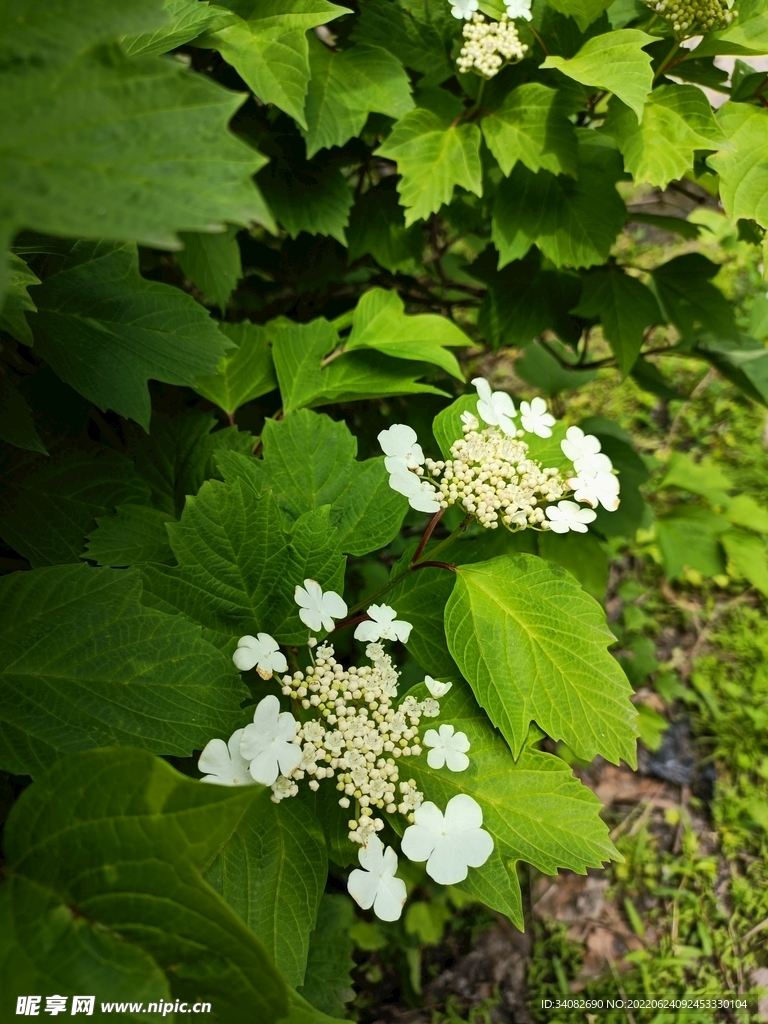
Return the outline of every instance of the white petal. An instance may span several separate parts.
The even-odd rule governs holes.
[[[373,604],[367,608],[368,615],[377,623],[381,625],[389,625],[395,620],[397,612],[392,607],[385,604],[378,605]]]
[[[348,892],[359,906],[366,910],[372,907],[376,898],[379,884],[377,877],[371,872],[357,868],[350,873],[347,885]]]
[[[254,649],[258,647],[259,642],[257,638],[250,635],[245,635],[240,637],[237,644],[238,648],[249,648]],[[267,634],[259,634],[263,636]]]
[[[402,879],[391,876],[386,876],[379,881],[377,892],[373,904],[373,909],[376,916],[383,921],[394,921],[400,918],[402,910],[407,898],[407,891],[405,883]]]
[[[444,682],[434,679],[430,676],[426,675],[424,681],[424,682],[431,696],[438,698],[443,696],[452,688],[452,682]]]
[[[468,871],[467,864],[457,849],[452,844],[450,838],[446,837],[441,840],[427,861],[426,870],[429,876],[439,884],[448,885],[455,884],[462,881],[467,877]]]
[[[425,733],[423,739],[423,745],[429,747],[434,747],[442,742],[440,734],[435,729],[428,729]]]
[[[311,601],[315,604],[319,604],[322,599],[323,592],[319,583],[312,579],[304,579],[304,585]]]
[[[281,744],[277,752],[277,761],[280,771],[283,775],[288,776],[299,767],[303,756],[301,748],[298,744],[289,743]]]
[[[430,768],[434,770],[440,770],[446,765],[446,752],[441,743],[441,745],[429,750],[427,756],[427,762]],[[425,736],[424,744],[428,746],[427,741]]]
[[[392,473],[389,478],[389,485],[391,489],[408,497],[415,496],[421,492],[421,479],[415,474],[407,471]]]
[[[384,847],[380,838],[374,834],[368,840],[365,846],[361,847],[358,853],[358,860],[360,864],[365,870],[378,875],[383,868],[384,862]],[[395,856],[395,870],[397,866],[396,854]]]
[[[280,712],[280,706],[278,698],[273,694],[269,694],[260,701],[254,710],[253,723],[261,730],[268,729],[272,732],[276,726]]]
[[[516,416],[516,411],[514,403],[510,395],[506,392],[498,391],[493,393],[492,398],[492,403],[494,410],[499,416],[512,417]]]
[[[255,781],[267,786],[271,786],[276,780],[279,774],[279,768],[277,759],[274,752],[270,749],[260,751],[251,761],[249,770],[251,775]]]
[[[299,616],[302,622],[311,630],[317,632],[323,628],[322,623],[322,617],[319,611],[315,608],[303,607],[299,609]]]
[[[378,435],[378,441],[386,456],[395,456],[404,455],[417,440],[418,436],[413,428],[405,424],[393,424],[389,429],[381,431]]]
[[[458,832],[480,828],[483,822],[482,808],[473,798],[466,794],[458,794],[449,801],[446,807],[444,815],[445,821],[445,829],[452,835]]]
[[[258,655],[253,649],[246,647],[240,647],[234,651],[232,658],[235,665],[240,671],[248,671],[254,668],[258,661]]]
[[[198,762],[198,769],[204,773],[225,778],[231,773],[231,759],[227,744],[221,738],[215,738],[208,742],[202,752]]]
[[[460,751],[455,748],[445,750],[445,763],[449,770],[453,772],[461,772],[465,770],[469,767],[470,761],[466,753]]]
[[[347,605],[341,596],[333,591],[328,591],[323,596],[323,607],[326,613],[336,618],[340,618],[346,615],[348,610]]]
[[[425,489],[420,489],[419,493],[409,497],[409,504],[414,510],[426,513],[433,513],[439,511],[442,506],[436,498],[430,496]]]
[[[416,862],[426,861],[433,853],[437,839],[437,833],[428,828],[415,824],[409,825],[406,829],[401,842],[401,852],[410,860]]]
[[[412,624],[402,620],[397,620],[392,623],[393,630],[398,640],[402,643],[407,643],[412,629]]]
[[[479,397],[483,402],[490,403],[492,391],[489,383],[485,378],[477,377],[471,380],[471,384],[476,388]]]
[[[366,620],[357,625],[353,635],[355,639],[365,642],[376,642],[380,637],[380,627],[374,622]]]
[[[494,841],[490,834],[482,829],[476,829],[455,837],[457,855],[463,859],[468,866],[476,868],[482,866],[492,854],[494,847]]]
[[[270,669],[274,672],[282,673],[286,671],[288,666],[286,658],[282,652],[276,651],[278,652],[273,653],[267,663]]]

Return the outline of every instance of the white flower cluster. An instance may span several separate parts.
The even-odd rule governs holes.
[[[334,648],[326,643],[318,647],[312,665],[282,677],[282,694],[301,708],[300,719],[281,709],[278,697],[270,693],[256,705],[252,723],[232,734],[228,743],[216,738],[207,743],[198,763],[206,782],[222,785],[260,784],[271,787],[273,802],[296,796],[304,779],[314,792],[324,779],[333,779],[344,810],[355,801],[355,816],[348,820],[349,839],[360,845],[360,868],[350,873],[349,891],[363,908],[371,908],[382,920],[398,919],[406,899],[405,883],[396,877],[397,855],[377,838],[385,823],[375,812],[400,813],[410,823],[403,837],[403,852],[413,860],[427,861],[427,870],[435,880],[448,885],[464,879],[470,866],[481,866],[493,850],[493,838],[482,829],[482,810],[475,800],[465,794],[450,800],[444,814],[419,791],[414,779],[400,779],[402,758],[417,757],[427,748],[427,763],[432,770],[465,771],[469,766],[470,739],[447,722],[419,737],[421,718],[436,718],[441,708],[436,698],[444,696],[453,684],[424,677],[430,696],[419,702],[410,694],[396,704],[398,673],[379,639],[407,641],[412,627],[386,605],[371,605],[366,620],[358,624],[354,636],[365,641],[370,665],[345,669],[335,658]],[[334,629],[334,619],[347,614],[347,606],[338,594],[323,591],[317,581],[308,580],[294,591],[301,619],[314,631]],[[287,669],[287,661],[272,636],[242,637],[232,658],[240,670],[255,668],[263,680]],[[311,637],[307,644],[311,651],[318,641]]]
[[[564,455],[573,463],[573,472],[544,466],[530,457],[526,433],[549,439],[556,422],[541,397],[520,404],[521,430],[514,423],[518,413],[510,396],[503,392],[493,392],[484,377],[472,380],[478,392],[477,416],[468,411],[462,414],[463,436],[453,443],[449,461],[425,459],[414,430],[400,423],[379,434],[379,441],[387,456],[388,468],[400,460],[397,478],[389,484],[404,494],[409,489],[399,477],[407,475],[413,478],[418,489],[418,504],[411,500],[411,506],[428,512],[458,504],[485,528],[496,529],[500,523],[513,532],[528,528],[563,533],[571,531],[585,533],[598,505],[612,512],[619,507],[619,483],[609,458],[602,452],[599,439],[572,425],[560,445]],[[403,452],[406,445],[410,458],[406,465]]]
[[[511,61],[520,62],[529,48],[521,42],[515,25],[505,13],[500,20],[487,22],[482,14],[473,13],[471,20],[466,23],[463,29],[464,43],[456,62],[458,69],[464,73],[474,70],[487,79],[494,77],[505,64]]]

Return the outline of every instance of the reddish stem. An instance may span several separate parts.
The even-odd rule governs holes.
[[[412,565],[418,561],[426,546],[433,532],[440,520],[446,510],[442,508],[435,513],[427,526],[410,563]]]

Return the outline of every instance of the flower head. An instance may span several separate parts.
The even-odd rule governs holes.
[[[470,750],[470,741],[464,732],[455,732],[454,725],[445,723],[439,726],[438,730],[428,729],[425,734],[423,742],[425,746],[431,748],[427,756],[427,764],[436,771],[446,766],[450,771],[457,772],[463,771],[468,767],[470,762],[466,752]]]
[[[273,673],[287,671],[287,662],[285,656],[280,652],[278,643],[268,634],[259,631],[256,637],[248,635],[239,638],[237,648],[233,654],[233,662],[240,671],[249,671],[255,667],[260,677],[266,680],[272,677]]]
[[[461,19],[471,19],[473,12],[478,11],[478,0],[451,0],[451,12],[454,18]]]
[[[531,0],[506,0],[506,11],[508,18],[513,19],[522,18],[527,21],[532,21]]]
[[[324,630],[328,632],[334,629],[334,619],[344,617],[347,613],[347,606],[340,595],[332,591],[324,592],[319,584],[313,580],[307,578],[304,582],[304,587],[296,586],[294,594],[294,600],[300,607],[299,616],[304,624],[314,631]]]
[[[389,480],[389,486],[394,490],[408,497],[410,506],[418,511],[433,513],[442,508],[437,498],[437,493],[435,489],[428,481],[405,469],[401,469],[396,472],[391,473]]]
[[[394,921],[400,918],[407,896],[406,883],[395,875],[398,865],[398,860],[394,850],[389,847],[385,848],[379,837],[374,834],[369,836],[367,843],[358,851],[358,858],[362,869],[354,869],[350,874],[347,887],[350,894],[362,909],[373,909],[376,916],[383,921]]]
[[[616,511],[620,503],[619,495],[620,487],[618,478],[613,473],[600,473],[595,475],[581,474],[575,478],[568,480],[568,485],[574,489],[574,497],[576,501],[586,503],[595,508],[600,504],[608,511]]]
[[[414,470],[425,462],[423,451],[418,441],[416,432],[409,426],[405,424],[395,424],[388,429],[381,431],[378,435],[378,440],[385,455],[385,466],[388,472],[394,473],[401,469]]]
[[[249,762],[240,755],[240,745],[243,729],[234,732],[226,744],[222,739],[212,739],[206,744],[198,762],[199,771],[206,773],[201,781],[221,785],[233,786],[240,785],[252,785],[254,781],[249,772]]]
[[[288,776],[297,769],[302,759],[302,748],[293,741],[297,731],[297,721],[289,711],[281,713],[278,698],[273,694],[262,699],[255,709],[253,723],[244,728],[240,742],[240,753],[250,764],[250,774],[255,781],[267,786],[273,785],[279,774]]]
[[[575,502],[567,500],[561,500],[558,504],[547,507],[546,513],[551,531],[558,534],[563,534],[571,531],[581,533],[588,533],[587,525],[595,520],[597,514],[591,509],[583,509]]]
[[[477,377],[471,381],[476,388],[479,398],[477,406],[478,415],[486,424],[498,426],[506,434],[510,436],[516,434],[516,429],[512,421],[512,417],[516,416],[516,410],[511,397],[505,392],[492,392],[489,382],[485,378]]]
[[[445,695],[451,688],[453,684],[450,681],[444,682],[437,680],[426,674],[425,676],[424,682],[431,696],[435,698],[439,698]]]
[[[541,397],[534,397],[530,403],[522,401],[520,405],[521,421],[523,429],[542,438],[552,437],[552,428],[557,420],[548,412],[546,403]]]
[[[482,829],[483,818],[481,806],[471,797],[466,794],[460,794],[449,800],[444,813],[432,802],[424,802],[414,813],[414,823],[405,830],[401,845],[402,852],[411,860],[418,862],[426,861],[426,869],[431,878],[440,884],[449,885],[463,881],[467,876],[469,867],[481,867],[493,853],[494,843],[490,834]]]
[[[413,625],[405,621],[396,619],[396,611],[388,605],[381,605],[372,605],[366,610],[370,619],[360,623],[356,628],[354,634],[355,639],[368,642],[374,642],[381,639],[390,640],[398,640],[403,643],[407,642]]]

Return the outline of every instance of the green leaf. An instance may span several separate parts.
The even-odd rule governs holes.
[[[535,342],[527,346],[522,356],[515,362],[515,371],[524,380],[548,396],[553,397],[564,391],[573,390],[584,386],[594,380],[597,375],[596,370],[579,370],[576,365],[578,360],[572,350],[554,341],[547,343],[546,348],[543,343]],[[565,366],[561,362],[574,365],[573,370]],[[555,351],[562,362],[555,357]]]
[[[211,1000],[221,1019],[237,1024],[255,1021],[271,1024],[289,1012],[286,987],[261,943],[229,907],[200,879],[200,866],[224,844],[258,791],[201,785],[180,775],[166,763],[138,750],[103,750],[76,755],[58,763],[22,795],[7,824],[6,853],[12,876],[3,888],[0,962],[4,963],[4,993],[93,993],[97,1000]]]
[[[730,499],[727,492],[735,488],[735,484],[725,471],[710,459],[705,459],[695,463],[687,453],[677,452],[671,457],[665,476],[659,484],[659,488],[679,488],[705,497],[710,504],[728,506]]]
[[[179,236],[184,243],[184,249],[177,253],[177,259],[183,272],[199,289],[208,304],[217,305],[224,314],[231,295],[243,275],[239,246],[237,240],[237,227],[220,234],[183,233]]]
[[[474,391],[461,396],[435,416],[432,426],[432,432],[439,446],[444,459],[452,458],[450,449],[454,442],[463,436],[463,426],[461,416],[465,411],[477,415],[478,396]]]
[[[222,27],[226,23],[235,21],[235,17],[226,8],[207,3],[203,0],[164,0],[163,9],[170,20],[161,28],[123,39],[122,48],[126,55],[133,57],[140,56],[161,55],[191,41],[213,26]]]
[[[768,110],[751,104],[730,102],[724,104],[717,113],[718,122],[728,141],[729,147],[708,158],[708,163],[720,177],[720,197],[724,208],[730,220],[753,219],[764,228],[768,227],[768,172],[763,155],[768,144]]]
[[[556,10],[567,16],[572,17],[577,23],[579,30],[583,33],[606,9],[612,5],[612,0],[555,0],[549,4]]]
[[[373,154],[396,161],[400,180],[397,187],[406,210],[405,217],[406,226],[439,210],[444,203],[450,203],[457,185],[482,197],[482,172],[480,160],[480,132],[477,125],[465,122],[454,124],[454,120],[461,112],[461,106],[457,101],[451,112],[439,114],[427,109],[418,108],[409,112],[396,123],[390,136]]]
[[[518,164],[498,188],[493,210],[492,239],[499,252],[499,268],[526,255],[533,243],[557,266],[586,267],[606,262],[613,243],[626,219],[626,208],[614,185],[622,174],[619,155],[605,136],[580,129],[576,132],[579,143],[578,181],[566,176],[556,176],[544,170],[535,174]]]
[[[701,331],[712,332],[725,338],[736,339],[738,335],[732,306],[711,280],[720,268],[700,253],[688,253],[672,259],[651,271],[651,285],[666,320],[673,322],[685,339]]]
[[[413,627],[406,646],[409,652],[424,671],[441,680],[454,680],[460,678],[460,672],[448,649],[443,612],[454,585],[452,574],[441,569],[428,567],[410,573],[389,592],[387,600],[397,611],[399,617],[411,623]],[[405,566],[399,564],[392,568],[394,575]]]
[[[395,291],[373,288],[363,294],[354,312],[352,330],[345,343],[347,351],[362,348],[372,348],[395,358],[434,363],[463,382],[464,375],[456,359],[446,348],[453,347],[471,347],[472,340],[447,317],[434,314],[405,315],[403,301]]]
[[[740,529],[731,529],[721,534],[721,541],[728,559],[740,576],[744,577],[749,583],[764,595],[768,596],[768,552],[764,538]]]
[[[258,181],[276,217],[292,238],[296,238],[302,232],[329,236],[346,245],[345,229],[349,221],[349,212],[353,203],[353,194],[341,171],[333,165],[322,166],[290,164],[284,161],[275,159],[258,175]]]
[[[101,45],[127,34],[154,30],[164,24],[159,1],[132,0],[100,7],[80,0],[65,5],[41,7],[33,0],[16,3],[0,44],[0,104],[5,112],[0,138],[0,236],[7,236],[24,227],[62,237],[135,240],[151,246],[178,248],[177,230],[208,231],[229,221],[244,225],[256,221],[269,227],[272,220],[252,182],[252,175],[265,161],[259,153],[224,128],[245,97],[222,88],[206,75],[193,74],[178,61],[155,58],[127,59],[116,46]]]
[[[306,34],[308,30],[327,23],[351,11],[324,0],[260,0],[247,19],[239,18],[235,23],[216,32],[205,35],[198,44],[217,49],[226,62],[234,67],[249,87],[263,103],[273,103],[292,117],[302,128],[307,129],[304,108],[310,76],[309,49]]]
[[[722,375],[733,382],[752,399],[768,406],[768,350],[766,345],[740,333],[735,340],[707,335],[697,341],[694,350],[717,368]]]
[[[324,835],[315,816],[299,800],[287,800],[275,805],[268,789],[260,787],[259,793],[213,860],[204,868],[204,879],[237,913],[268,951],[286,981],[294,987],[303,983],[310,945],[310,933],[315,924],[327,876],[327,858]]]
[[[580,535],[570,533],[559,535],[548,532],[544,532],[539,535],[538,542],[540,556],[561,566],[573,575],[587,593],[598,601],[604,602],[608,580],[608,556],[605,547],[594,534]]]
[[[35,426],[30,407],[20,392],[9,379],[5,372],[0,372],[0,439],[17,447],[47,455],[47,450]]]
[[[707,34],[693,53],[697,56],[717,54],[742,55],[763,55],[768,53],[768,15],[763,0],[743,0],[738,9],[738,16],[728,28],[719,32]]]
[[[151,502],[154,506],[175,516],[180,515],[187,496],[196,494],[205,480],[212,478],[222,479],[213,457],[218,451],[228,450],[251,454],[254,438],[247,432],[241,432],[232,427],[210,433],[217,421],[210,413],[189,413],[185,415],[169,416],[156,413],[152,418],[150,435],[135,430],[128,436],[128,452],[141,476],[150,488]]]
[[[633,209],[629,215],[630,223],[647,224],[661,230],[677,234],[687,239],[698,239],[705,225],[696,224],[677,216],[664,216],[639,212]]]
[[[140,562],[174,562],[166,527],[166,523],[175,521],[175,517],[154,508],[136,505],[122,505],[117,507],[116,514],[96,519],[97,527],[89,536],[85,554],[80,557],[96,562],[98,566],[125,567]]]
[[[352,956],[353,943],[349,932],[355,919],[353,904],[347,896],[326,894],[322,898],[316,926],[311,938],[305,983],[298,992],[319,1011],[334,1016],[344,1016],[346,1004],[354,997],[351,974],[355,966]]]
[[[646,98],[652,87],[653,75],[650,56],[642,48],[654,41],[653,37],[637,29],[621,29],[588,39],[572,59],[568,59],[558,56],[548,56],[540,68],[556,68],[570,78],[584,85],[598,87],[613,93],[635,112],[639,122],[642,118]]]
[[[194,387],[195,391],[212,401],[231,417],[242,406],[275,389],[277,384],[270,346],[270,329],[245,321],[237,324],[221,324],[220,329],[237,347],[229,351],[220,362],[216,375],[197,379]]]
[[[265,422],[263,434],[263,460],[230,453],[222,453],[218,462],[227,482],[243,479],[258,493],[269,489],[291,524],[304,513],[330,505],[330,521],[338,532],[340,548],[347,554],[360,555],[386,547],[397,536],[407,509],[407,500],[389,487],[389,479],[382,457],[356,462],[357,441],[343,422],[335,422],[327,416],[300,409],[279,421],[270,419]]]
[[[27,290],[30,286],[40,285],[40,281],[23,260],[13,253],[7,253],[9,263],[7,288],[4,302],[0,303],[0,329],[6,331],[19,341],[28,346],[33,346],[33,337],[25,315],[26,311],[34,312],[36,307]]]
[[[471,745],[470,767],[460,774],[429,769],[424,755],[409,759],[408,769],[425,796],[442,807],[457,793],[467,793],[479,803],[483,811],[483,827],[493,836],[495,846],[491,858],[480,869],[473,869],[460,887],[492,908],[507,915],[520,929],[524,923],[516,867],[518,860],[532,864],[544,874],[555,874],[560,867],[584,874],[587,867],[597,867],[616,855],[605,824],[599,819],[600,801],[574,777],[570,768],[562,759],[526,747],[516,762],[500,734],[494,730],[463,683],[457,683],[441,702],[441,716],[467,735]]]
[[[425,75],[427,85],[436,85],[453,75],[454,70],[448,56],[449,38],[438,20],[431,18],[432,11],[412,4],[402,5],[385,0],[366,0],[355,23],[352,36],[355,41],[379,46],[387,50],[408,67]]]
[[[0,713],[3,723],[2,762],[5,769],[18,774],[35,774],[57,754],[116,744],[129,744],[158,753],[189,756],[216,734],[230,734],[243,715],[237,706],[246,693],[230,660],[203,640],[198,629],[177,616],[170,616],[143,606],[140,574],[133,570],[94,569],[82,565],[53,567],[8,575],[0,579],[0,602],[3,608],[0,651],[3,681]]]
[[[416,383],[414,378],[422,375],[425,368],[417,364],[408,364],[373,351],[358,351],[342,354],[339,336],[334,327],[323,318],[318,318],[307,324],[298,324],[280,316],[266,325],[271,333],[272,352],[285,413],[305,407],[352,401],[367,398],[417,393],[445,394],[430,385]],[[331,353],[334,359],[326,359]]]
[[[0,499],[0,532],[5,540],[36,567],[67,562],[77,562],[84,549],[85,537],[95,526],[97,516],[106,514],[122,503],[146,503],[149,498],[148,488],[126,457],[109,449],[98,447],[89,451],[61,445],[47,458],[34,453],[7,452],[2,465],[3,490]]]
[[[406,229],[403,210],[398,201],[397,194],[393,189],[378,187],[369,190],[357,199],[352,209],[347,235],[348,241],[348,257],[350,264],[369,253],[383,267],[393,273],[411,268],[420,263],[423,246],[423,235],[421,226],[415,223]]]
[[[624,157],[624,165],[636,183],[646,183],[664,188],[672,181],[682,178],[693,168],[694,155],[697,150],[717,150],[728,143],[713,114],[709,101],[702,90],[692,85],[664,85],[654,90],[648,98],[643,112],[642,123],[638,125],[635,112],[614,96],[609,103],[608,115],[601,130],[615,139]]]
[[[530,555],[500,556],[489,561],[456,568],[456,584],[444,612],[449,648],[478,699],[509,744],[515,757],[520,755],[532,720],[556,740],[561,739],[580,757],[590,761],[597,753],[616,764],[623,758],[629,765],[635,765],[635,712],[627,697],[632,690],[621,669],[606,648],[614,642],[601,608],[564,569]]]
[[[478,325],[488,343],[495,349],[505,345],[522,348],[547,329],[551,329],[562,338],[577,340],[581,333],[581,329],[569,312],[578,301],[581,285],[578,275],[542,268],[540,254],[535,250],[522,260],[513,262],[497,272],[498,254],[490,247],[471,267],[469,273],[488,284],[488,291],[479,311]]]
[[[562,173],[577,177],[577,142],[573,126],[569,119],[569,109],[558,91],[535,82],[528,82],[507,93],[499,107],[481,121],[482,131],[487,144],[505,175],[508,175],[519,159],[534,174],[542,168],[554,174]]]
[[[343,145],[351,138],[359,135],[370,112],[376,112],[397,119],[413,108],[409,79],[399,60],[382,47],[360,44],[347,50],[333,50],[316,38],[310,38],[309,54],[311,76],[306,103],[306,119],[308,127],[305,133],[307,158],[311,158],[318,150]]]
[[[729,500],[723,514],[732,523],[768,535],[768,510],[748,495],[741,494]]]
[[[62,268],[45,280],[35,294],[39,312],[29,315],[38,353],[49,362],[60,377],[104,411],[109,408],[149,429],[151,407],[147,381],[151,378],[169,383],[192,385],[197,378],[213,372],[230,344],[200,305],[180,289],[141,278],[135,244],[76,242]]]
[[[584,277],[582,295],[577,307],[573,311],[577,316],[600,318],[605,336],[616,358],[622,377],[626,377],[639,355],[644,336],[645,328],[661,321],[661,314],[656,299],[651,291],[638,279],[627,274],[614,264],[608,266]]]
[[[708,576],[715,576],[724,572],[725,567],[719,537],[731,527],[727,520],[702,507],[693,505],[682,505],[656,520],[655,528],[667,578],[672,579],[678,578],[686,566]]]
[[[255,495],[251,487],[238,480],[231,484],[208,480],[196,497],[188,498],[180,523],[168,525],[171,546],[179,566],[142,565],[146,601],[165,611],[178,611],[203,628],[205,638],[231,654],[239,637],[261,631],[271,634],[280,644],[295,645],[306,642],[307,628],[300,622],[294,598],[294,587],[308,577],[316,580],[326,589],[343,591],[344,559],[339,550],[337,534],[331,523],[328,506],[300,515],[289,532],[273,494]]]

